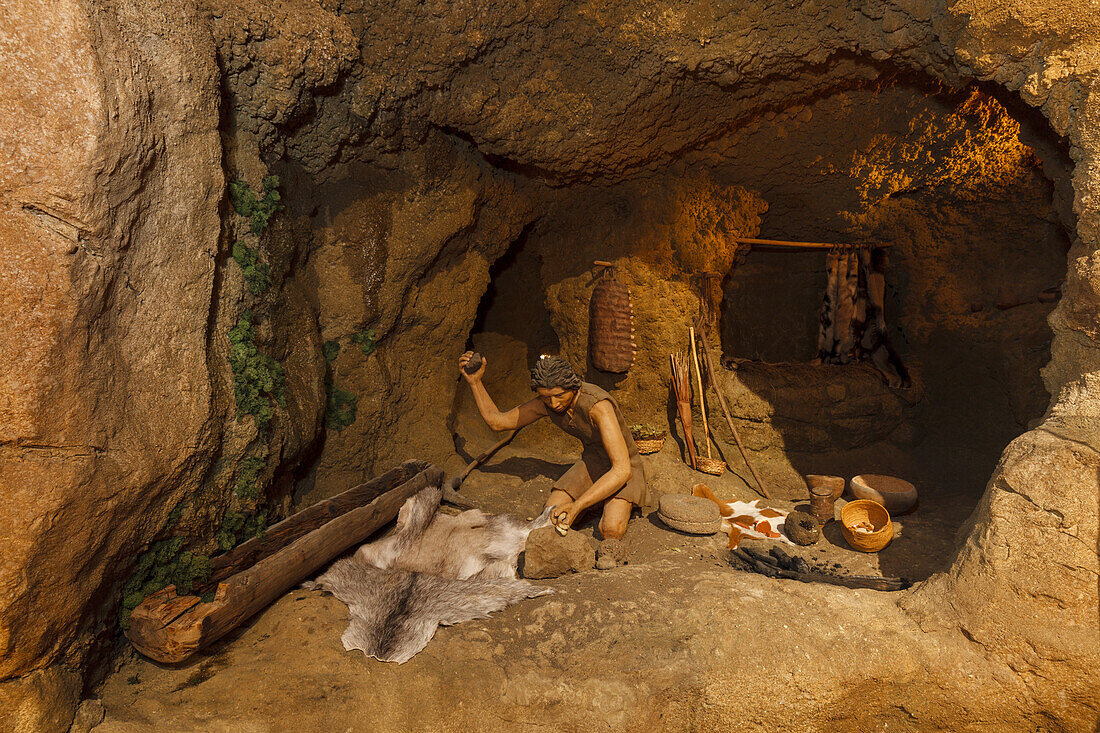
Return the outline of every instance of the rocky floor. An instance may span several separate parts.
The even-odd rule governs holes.
[[[896,730],[1017,730],[1021,724],[1018,683],[1009,670],[990,662],[958,632],[926,634],[896,606],[897,594],[777,581],[732,570],[726,561],[725,535],[698,537],[670,531],[652,514],[634,518],[624,541],[627,565],[544,581],[556,594],[522,602],[489,619],[441,629],[425,650],[405,665],[385,664],[341,648],[346,608],[332,597],[300,590],[290,592],[232,636],[187,665],[172,669],[134,656],[108,679],[100,694],[108,715],[96,733],[164,731],[644,730],[696,730],[735,725],[754,730]],[[831,529],[816,546],[797,549],[810,559],[840,563],[848,572],[904,575],[918,581],[947,564],[954,534],[977,498],[932,489],[914,514],[901,518],[898,538],[880,556],[856,553]],[[552,479],[567,467],[544,456],[508,452],[469,478],[462,492],[489,511],[508,511],[528,518],[538,513]],[[647,459],[656,492],[685,491],[702,478],[722,498],[749,500],[755,496],[734,473],[716,479],[693,473],[667,448]],[[797,489],[778,487],[772,505],[786,510],[801,503]],[[589,537],[594,533],[594,515],[578,528]]]

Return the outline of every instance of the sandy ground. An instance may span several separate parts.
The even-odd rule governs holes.
[[[924,634],[896,605],[897,594],[771,580],[729,568],[725,535],[693,536],[669,530],[652,513],[634,517],[624,541],[628,564],[607,571],[596,570],[542,582],[555,588],[554,595],[522,602],[488,619],[442,629],[420,655],[404,665],[386,664],[343,649],[340,640],[347,618],[343,603],[317,592],[293,590],[228,638],[189,663],[173,669],[133,655],[107,681],[100,693],[108,714],[96,733],[155,731],[692,730],[739,723],[753,730],[856,730],[871,720],[879,730],[1012,730],[1011,675],[985,661],[959,634]],[[874,556],[850,550],[836,530],[812,548],[784,547],[815,561],[838,562],[851,573],[879,573],[922,579],[948,562],[954,533],[978,498],[931,492],[916,512],[899,520],[899,535],[885,552]],[[485,510],[533,517],[540,511],[552,481],[569,463],[530,453],[506,452],[467,480],[461,491]],[[687,491],[701,479],[724,499],[758,498],[735,473],[716,478],[692,472],[669,447],[646,460],[656,491]],[[803,502],[797,491],[780,489],[771,505],[788,510]],[[577,529],[592,538],[597,517],[592,514]]]

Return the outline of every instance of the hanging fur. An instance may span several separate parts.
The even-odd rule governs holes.
[[[396,530],[384,539],[361,546],[353,556],[337,561],[315,581],[304,583],[304,588],[326,590],[349,606],[349,625],[342,637],[345,650],[357,649],[380,660],[404,663],[425,647],[439,625],[449,625],[483,617],[521,600],[554,592],[549,588],[536,586],[516,577],[516,564],[530,531],[549,524],[549,508],[530,524],[506,515],[486,515],[474,509],[453,517],[437,513],[442,493],[439,488],[426,488],[405,502],[398,515]]]
[[[884,315],[885,283],[885,252],[880,249],[861,248],[842,251],[831,249],[826,258],[827,282],[821,311],[818,346],[818,362],[841,364],[867,359],[890,387],[908,387],[911,383],[908,371],[889,340]]]

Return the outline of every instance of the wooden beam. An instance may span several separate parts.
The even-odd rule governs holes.
[[[395,517],[404,502],[423,488],[441,485],[443,476],[440,470],[430,466],[404,483],[378,496],[368,504],[343,513],[245,570],[219,583],[213,602],[205,603],[197,596],[177,597],[172,585],[152,595],[134,609],[126,635],[140,653],[161,663],[179,663],[228,633],[351,546],[364,540]]]
[[[761,239],[757,238],[746,238],[740,237],[733,240],[739,243],[767,246],[771,246],[806,249],[832,249],[836,248],[847,249],[865,246],[875,248],[890,247],[891,243],[880,243],[872,245],[865,245],[846,243],[796,242],[798,241]]]
[[[212,559],[213,572],[205,587],[211,586],[255,564],[336,517],[362,505],[406,482],[431,467],[426,461],[410,460],[379,476],[345,491],[338,495],[312,505],[303,510],[268,528],[262,538],[252,538],[230,551]],[[198,595],[202,595],[203,589],[199,589]]]

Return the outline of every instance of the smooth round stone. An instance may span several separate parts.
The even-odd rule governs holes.
[[[658,515],[667,526],[680,531],[693,534],[714,534],[721,529],[721,515],[718,505],[709,499],[682,494],[666,494],[660,498]]]

